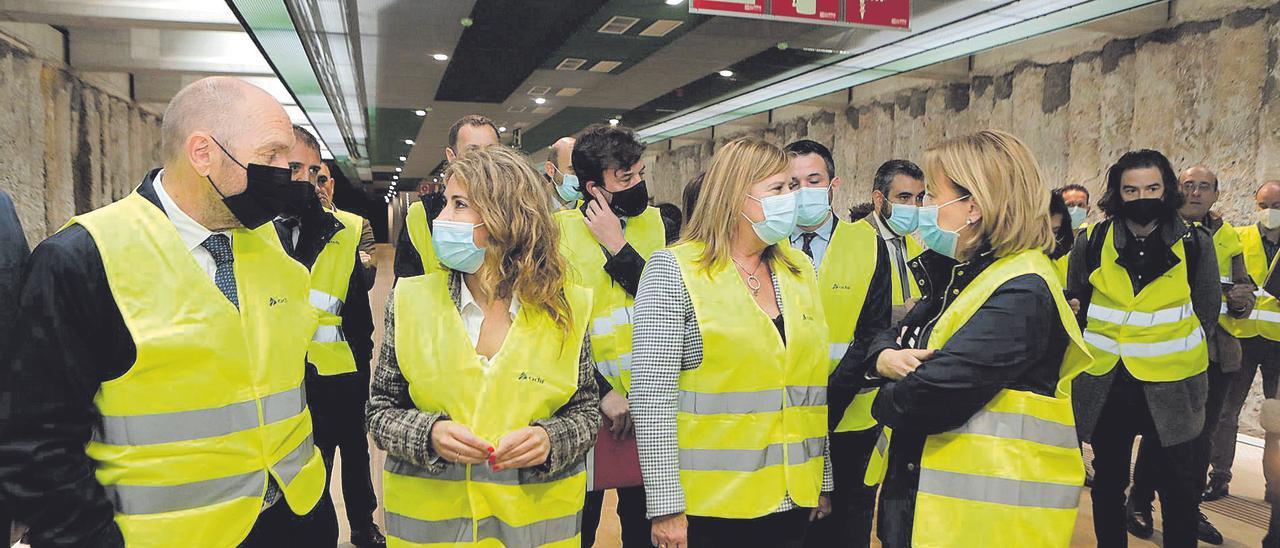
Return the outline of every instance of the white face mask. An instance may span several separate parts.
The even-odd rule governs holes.
[[[1265,228],[1272,230],[1280,227],[1280,209],[1264,209],[1259,211],[1257,215],[1260,224]]]

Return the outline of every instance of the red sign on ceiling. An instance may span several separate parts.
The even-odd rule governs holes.
[[[860,26],[910,30],[910,0],[690,0],[690,11],[694,13],[743,17],[772,20],[850,26]]]

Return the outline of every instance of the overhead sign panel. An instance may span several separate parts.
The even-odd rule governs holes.
[[[910,30],[910,0],[691,0],[690,12],[702,14],[734,16],[760,19],[846,26],[853,26]]]

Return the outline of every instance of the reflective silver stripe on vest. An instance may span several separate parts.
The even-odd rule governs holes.
[[[1073,449],[1079,447],[1075,427],[1054,422],[1023,414],[981,410],[960,428],[950,431],[954,433],[982,435],[1008,439],[1019,439],[1052,446]]]
[[[920,472],[918,492],[959,499],[1015,506],[1054,509],[1075,509],[1078,505],[1081,486],[1019,480],[949,472],[925,468]]]
[[[845,343],[831,343],[829,346],[829,359],[834,360],[842,360],[851,344]]]
[[[582,515],[580,511],[573,515],[539,521],[521,526],[513,526],[494,516],[483,518],[477,521],[478,542],[488,539],[497,539],[506,546],[532,547],[549,544],[573,538],[578,535],[581,528]]]
[[[876,391],[879,387],[872,386],[874,387],[864,387],[859,390],[857,395],[861,396],[862,395],[869,394]]]
[[[318,327],[311,342],[326,343],[344,342],[346,341],[344,332],[340,326],[336,325],[323,325]]]
[[[1229,311],[1226,303],[1222,303],[1220,307],[1220,315],[1227,315]]]
[[[1232,279],[1228,276],[1220,276],[1220,283],[1229,285],[1234,283]]]
[[[1202,329],[1198,326],[1189,336],[1174,340],[1151,343],[1119,343],[1113,339],[1086,329],[1083,335],[1085,342],[1113,355],[1142,358],[1157,357],[1193,349],[1203,342],[1204,336]]]
[[[314,289],[310,289],[309,301],[312,306],[320,311],[335,315],[339,315],[343,306],[343,300],[324,292]]]
[[[1194,317],[1194,310],[1192,304],[1188,303],[1182,306],[1165,309],[1150,313],[1145,312],[1120,310],[1098,305],[1091,303],[1087,311],[1088,318],[1119,325],[1146,327],[1176,323],[1186,318]]]
[[[1256,320],[1269,323],[1280,323],[1280,312],[1261,310],[1256,310],[1249,316]]]
[[[173,512],[204,507],[245,497],[262,497],[266,483],[266,477],[263,471],[259,470],[238,475],[175,485],[162,486],[156,485],[131,485],[117,484],[104,486],[116,512],[127,515],[140,515]]]
[[[785,444],[772,444],[763,449],[679,449],[680,469],[692,471],[720,471],[753,472],[770,466],[781,465],[785,462],[790,465],[802,464],[814,458],[820,458],[824,456],[825,438],[819,437],[793,443]]]
[[[95,442],[113,445],[131,445],[136,446],[172,443],[223,436],[255,428],[259,425],[256,399],[235,403],[218,408],[142,415],[114,416],[103,416],[100,429],[95,429],[93,436]],[[268,424],[297,415],[305,408],[305,397],[301,387],[268,396],[262,399],[264,421]]]
[[[876,441],[875,448],[875,452],[883,458],[886,454],[888,448],[890,444],[889,436],[886,430],[882,430]]]
[[[632,364],[632,353],[626,353],[613,360],[601,360],[596,362],[597,368],[601,375],[610,378],[617,378],[622,376],[623,372],[630,372]]]
[[[273,467],[275,471],[280,477],[284,486],[288,486],[300,472],[304,466],[315,453],[316,449],[314,443],[312,435],[308,434],[301,443],[277,462]]]
[[[770,389],[756,392],[736,392],[704,393],[681,390],[679,394],[679,411],[696,414],[740,414],[763,413],[780,411],[784,406],[782,389]],[[826,405],[826,386],[787,386],[785,391],[787,395],[786,407]]]
[[[547,483],[558,481],[586,471],[585,461],[582,461],[556,475],[539,477],[528,474],[522,482],[519,468],[494,471],[486,466],[471,466],[471,482],[514,486]],[[467,466],[450,463],[446,465],[440,474],[434,474],[423,468],[391,455],[387,455],[384,469],[389,473],[396,475],[443,481],[466,481]]]
[[[606,315],[595,318],[592,322],[591,335],[596,336],[610,334],[618,326],[631,324],[631,318],[634,312],[633,307],[620,307],[611,311]]]
[[[423,544],[444,543],[462,543],[473,542],[472,519],[468,518],[458,518],[439,520],[422,520],[398,514],[390,511],[386,511],[385,520],[388,536],[410,542]]]

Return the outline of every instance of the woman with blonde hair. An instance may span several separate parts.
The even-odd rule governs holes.
[[[367,427],[376,444],[388,452],[384,476],[387,535],[391,546],[450,545],[579,546],[581,512],[586,485],[584,462],[600,423],[598,395],[587,335],[592,293],[565,282],[565,263],[558,251],[559,234],[545,202],[544,182],[519,154],[501,146],[466,153],[451,162],[445,173],[447,203],[435,221],[431,241],[443,271],[400,280],[387,306],[385,336],[367,410]]]
[[[1080,332],[1048,254],[1056,245],[1049,213],[1050,192],[1030,151],[1014,135],[990,129],[950,140],[925,152],[926,199],[920,210],[918,235],[929,249],[909,264],[923,284],[923,298],[896,327],[875,339],[868,353],[866,376],[882,382],[871,413],[886,428],[868,469],[868,484],[882,479],[877,533],[885,547],[928,546],[1068,546],[1072,535],[1084,469],[1078,449],[1070,395],[1071,380],[1091,363]]]
[[[805,256],[784,243],[796,225],[795,184],[787,178],[788,158],[781,149],[757,139],[739,139],[724,146],[711,161],[681,243],[652,255],[641,278],[635,306],[632,405],[654,543],[660,548],[723,546],[800,546],[809,521],[829,513],[830,469],[826,456],[827,332],[813,269]]]

